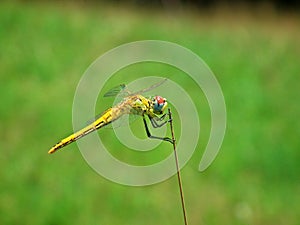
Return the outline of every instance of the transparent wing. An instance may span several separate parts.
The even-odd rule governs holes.
[[[108,129],[113,128],[117,128],[129,126],[133,123],[137,121],[139,117],[138,115],[128,114],[121,116],[120,118],[112,123],[112,125],[107,127]]]
[[[115,87],[114,87],[104,94],[104,97],[109,97],[116,96],[121,93],[124,92],[129,92],[126,90],[126,86],[125,84],[121,84],[119,85]]]
[[[111,97],[119,95],[120,97],[124,97],[130,95],[134,95],[144,93],[156,88],[159,86],[160,86],[167,81],[167,78],[159,82],[154,84],[149,87],[143,89],[136,92],[131,93],[131,92],[127,90],[127,86],[125,84],[121,84],[117,86],[114,87],[104,94],[104,97]]]
[[[86,125],[88,125],[94,122],[104,115],[109,109],[108,109],[103,112],[98,114],[94,117],[93,118],[88,120],[86,123]]]
[[[156,88],[160,86],[167,81],[167,78],[166,78],[161,81],[154,84],[147,88],[145,88],[136,92],[130,94],[130,95],[134,95],[144,93]]]
[[[131,114],[127,114],[122,116],[121,117],[113,122],[113,126],[112,124],[108,124],[108,125],[102,128],[103,129],[109,129],[121,127],[126,126],[129,124],[131,124],[136,121],[139,117],[138,115]],[[87,121],[86,125],[88,125],[94,122],[101,117],[107,112],[107,110],[97,115],[93,118],[92,119]]]

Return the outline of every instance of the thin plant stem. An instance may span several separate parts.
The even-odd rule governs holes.
[[[176,148],[176,141],[174,133],[173,124],[172,116],[170,108],[168,108],[169,118],[169,120],[171,132],[173,144],[174,155],[175,157],[175,161],[177,173],[178,182],[180,194],[182,207],[184,220],[184,224],[187,225],[188,225],[186,211],[185,206],[184,195],[182,186],[182,182],[181,180],[179,164],[178,159]]]

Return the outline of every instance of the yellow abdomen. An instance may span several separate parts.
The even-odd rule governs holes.
[[[112,113],[112,108],[111,108],[104,112],[102,116],[93,122],[89,125],[73,134],[63,139],[51,148],[48,152],[50,154],[54,153],[54,152],[63,147],[73,142],[98,129],[110,123],[117,118],[113,118]]]

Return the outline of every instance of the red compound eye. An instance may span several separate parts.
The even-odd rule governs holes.
[[[158,104],[161,105],[159,104],[164,104],[165,103],[165,99],[160,96],[156,96],[155,98]]]
[[[153,105],[154,111],[161,113],[163,109],[166,104],[166,99],[161,97],[162,96],[155,96],[152,101],[153,101]]]

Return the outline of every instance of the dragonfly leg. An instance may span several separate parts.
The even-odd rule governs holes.
[[[157,120],[155,121],[160,121],[164,120],[167,115],[169,115],[169,113],[165,113],[160,117],[153,117],[153,119]]]
[[[165,117],[167,114],[162,115],[164,116],[158,118],[157,120],[156,117],[152,117],[148,116],[150,120],[152,125],[154,128],[158,128],[163,126],[167,123],[172,121],[171,120],[167,120],[162,122],[162,123],[159,124],[158,121],[162,121]]]
[[[147,135],[149,138],[163,140],[163,141],[167,141],[173,144],[173,140],[167,137],[162,137],[152,136],[149,130],[145,117],[143,115],[143,120]],[[167,122],[169,121],[164,121]]]

